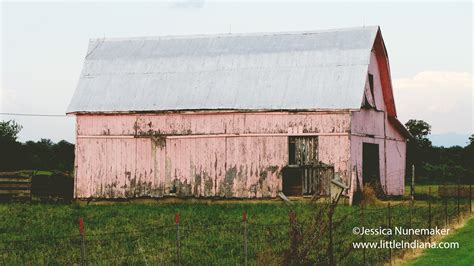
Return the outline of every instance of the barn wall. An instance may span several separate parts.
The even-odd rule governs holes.
[[[376,109],[364,109],[352,112],[351,127],[351,154],[352,170],[357,172],[357,176],[361,185],[363,173],[362,172],[362,146],[364,142],[378,144],[379,148],[379,159],[381,183],[385,192],[390,195],[402,195],[404,192],[404,179],[406,151],[406,140],[395,127],[391,124],[387,118],[387,109],[384,101],[380,76],[376,57],[374,52],[372,52],[371,61],[369,65],[369,73],[374,75],[374,97]],[[368,82],[365,89],[370,88]]]
[[[288,135],[319,135],[320,161],[335,165],[336,172],[345,180],[348,171],[350,112],[326,113],[305,112],[305,113],[180,113],[146,115],[140,114],[116,115],[77,115],[77,152],[76,197],[81,198],[97,197],[102,198],[113,198],[147,196],[160,197],[169,195],[175,186],[177,196],[214,197],[276,197],[281,188],[281,169],[288,164]]]

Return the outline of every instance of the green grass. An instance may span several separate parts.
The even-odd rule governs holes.
[[[424,194],[428,195],[431,187],[431,195],[436,196],[438,195],[438,191],[439,185],[437,184],[415,184],[415,197],[417,193],[418,194]],[[405,192],[404,196],[407,197],[411,196],[410,195],[410,189],[411,189],[410,185],[405,185]]]
[[[248,212],[248,242],[249,261],[253,264],[268,256],[281,256],[289,247],[289,207],[280,201],[251,202],[245,201],[220,202],[182,201],[175,202],[149,201],[149,202],[94,204],[58,204],[20,203],[0,204],[0,264],[69,264],[79,259],[81,245],[79,236],[78,218],[83,217],[85,224],[86,251],[90,264],[133,264],[142,265],[146,262],[153,264],[173,264],[176,257],[176,241],[175,212],[179,212],[181,218],[180,231],[182,260],[188,264],[199,265],[231,265],[242,264],[243,256],[243,236],[242,215],[243,211]],[[339,255],[348,249],[353,241],[362,241],[361,237],[352,234],[352,228],[356,226],[376,227],[388,225],[388,213],[385,205],[369,207],[361,217],[358,207],[340,205],[336,210],[335,221],[340,221],[344,216],[348,215],[334,231],[336,258],[342,265],[362,265],[362,250],[353,250],[345,260],[339,261]],[[390,213],[392,225],[409,226],[408,213],[408,204],[393,206],[397,203],[392,202]],[[417,202],[411,225],[418,228],[426,227],[428,209],[425,202]],[[314,213],[315,205],[307,203],[296,203],[293,207],[297,214],[298,221],[308,221]],[[388,250],[366,250],[366,264],[380,263],[388,260]],[[433,225],[445,222],[441,216],[443,205],[432,203]],[[366,241],[376,241],[380,238],[374,236],[365,238]],[[449,207],[450,214],[456,209],[452,203]],[[327,242],[327,236],[321,236],[321,241]]]
[[[459,242],[459,249],[428,249],[424,250],[423,254],[412,262],[407,264],[413,266],[421,266],[450,265],[454,266],[457,265],[461,266],[468,265],[474,265],[474,219],[470,219],[466,224],[466,225],[453,234],[446,237],[441,241],[448,242]]]

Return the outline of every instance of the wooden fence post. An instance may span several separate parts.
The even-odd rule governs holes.
[[[85,232],[83,217],[79,218],[79,229],[81,240],[81,265],[87,265],[86,249],[85,242],[85,235],[84,230]]]
[[[247,214],[245,210],[243,213],[243,222],[244,236],[243,234],[244,240],[244,265],[247,266],[248,264],[248,244],[247,233],[248,235],[247,228]]]
[[[179,227],[180,219],[179,214],[177,211],[175,214],[176,236],[176,254],[177,264],[178,266],[181,265],[180,250],[180,240]]]
[[[415,190],[415,166],[416,165],[412,164],[412,168],[411,185],[411,189],[410,194],[412,199],[414,198]]]
[[[472,184],[469,184],[469,212],[472,213]]]
[[[410,228],[413,228],[413,214],[414,200],[415,199],[411,198],[410,203],[410,211],[409,224]],[[412,240],[412,234],[409,234],[409,239]]]

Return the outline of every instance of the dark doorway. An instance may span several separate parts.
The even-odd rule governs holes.
[[[379,155],[379,148],[378,144],[363,143],[363,162],[362,160],[363,167],[362,171],[363,179],[363,185],[369,184],[375,185],[380,182],[380,178]]]
[[[313,165],[318,165],[318,136],[290,136],[288,139],[288,167],[285,168],[283,172],[283,193],[288,196],[300,196],[309,193],[305,189],[310,191],[314,184],[310,183],[314,178],[307,173],[307,169]]]
[[[287,196],[312,196],[315,194],[323,196],[328,196],[330,193],[330,181],[334,175],[334,170],[333,166],[323,165],[307,165],[305,166],[286,166],[283,170],[283,193]]]
[[[302,177],[300,169],[296,167],[285,167],[283,170],[283,193],[287,196],[302,196],[303,183],[302,182]]]

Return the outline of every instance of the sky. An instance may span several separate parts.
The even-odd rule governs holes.
[[[79,78],[90,38],[230,33],[294,31],[313,30],[380,25],[389,56],[395,99],[399,120],[404,123],[409,119],[422,119],[431,124],[434,145],[465,145],[468,136],[474,132],[472,53],[473,7],[471,2],[422,2],[418,3],[402,2],[273,2],[217,2],[181,0],[169,2],[1,2],[1,40],[0,113],[24,113],[64,115]],[[74,116],[31,117],[0,115],[0,120],[14,119],[24,127],[19,136],[20,141],[48,138],[57,141],[64,139],[71,142],[75,140]]]

